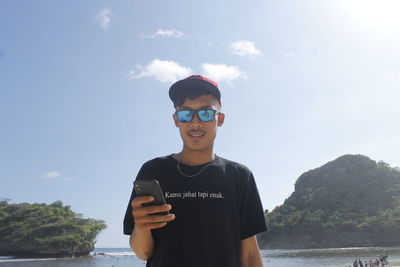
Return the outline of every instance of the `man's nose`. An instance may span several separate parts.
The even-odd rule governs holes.
[[[200,128],[202,125],[200,119],[199,120],[197,112],[194,112],[193,118],[191,122],[191,125],[189,125],[193,128]]]

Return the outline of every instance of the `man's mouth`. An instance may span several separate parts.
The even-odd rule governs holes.
[[[192,131],[188,132],[188,135],[192,137],[201,137],[205,135],[205,132],[203,131]]]

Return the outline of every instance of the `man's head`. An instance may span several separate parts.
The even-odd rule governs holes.
[[[195,99],[203,95],[212,95],[219,103],[221,106],[221,95],[217,83],[203,76],[199,75],[193,75],[183,79],[176,82],[170,87],[169,94],[170,98],[173,103],[175,108],[183,104],[184,100],[187,98],[191,99]]]
[[[175,124],[179,129],[185,148],[191,150],[200,151],[208,149],[212,149],[218,126],[222,126],[225,117],[221,110],[221,95],[216,82],[199,75],[192,75],[192,76],[174,83],[169,90],[169,95],[174,104],[176,111],[173,116]]]

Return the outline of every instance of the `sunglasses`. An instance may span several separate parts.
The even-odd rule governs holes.
[[[215,116],[218,112],[218,111],[211,109],[201,109],[199,110],[181,110],[174,112],[177,116],[179,122],[189,122],[193,121],[194,113],[197,113],[197,116],[201,122],[209,122],[214,120]]]

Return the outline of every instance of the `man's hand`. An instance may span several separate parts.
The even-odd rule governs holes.
[[[168,204],[143,207],[142,204],[145,203],[150,202],[154,200],[154,196],[137,196],[132,202],[132,208],[133,208],[132,212],[135,224],[135,229],[140,230],[149,230],[163,227],[169,222],[175,219],[175,214],[161,215],[153,215],[151,214],[162,212],[170,211],[172,207]]]
[[[144,260],[148,259],[152,256],[154,249],[154,241],[151,232],[152,229],[162,228],[169,222],[175,219],[175,214],[161,215],[150,215],[154,213],[170,211],[172,207],[168,204],[162,205],[158,205],[143,207],[142,204],[145,203],[150,202],[154,200],[154,196],[138,196],[131,202],[132,208],[132,213],[135,223],[133,231],[130,238],[130,245],[132,249],[136,254],[140,258]]]

